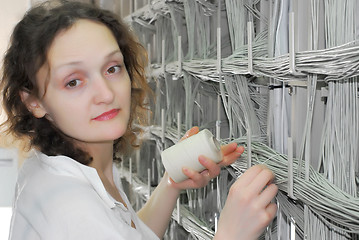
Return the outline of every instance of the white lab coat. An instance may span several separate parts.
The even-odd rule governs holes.
[[[115,200],[107,193],[95,169],[79,163],[68,157],[62,156],[50,157],[34,150],[33,156],[26,160],[19,173],[16,189],[9,239],[14,240],[42,239],[61,240],[101,239],[135,240],[139,239],[154,240],[159,239],[137,216],[121,187],[118,169],[114,168],[114,176],[117,187],[128,208]],[[135,223],[136,229],[131,227],[131,220]]]

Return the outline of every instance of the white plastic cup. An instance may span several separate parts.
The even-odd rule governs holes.
[[[222,160],[222,156],[219,142],[216,139],[209,130],[205,129],[198,133],[168,148],[162,152],[161,156],[163,164],[170,177],[176,182],[182,182],[188,178],[182,171],[183,167],[189,168],[199,172],[203,171],[205,168],[198,160],[199,155],[203,155],[217,163]]]

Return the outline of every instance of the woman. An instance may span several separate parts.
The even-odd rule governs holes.
[[[3,105],[8,117],[6,123],[7,133],[22,139],[28,139],[33,150],[31,156],[26,160],[19,173],[9,239],[162,239],[168,225],[177,199],[181,190],[202,187],[219,174],[221,166],[232,164],[245,149],[233,143],[222,146],[223,160],[218,164],[201,155],[198,160],[207,169],[200,173],[184,168],[183,172],[190,178],[180,183],[173,182],[166,173],[144,207],[136,215],[118,182],[119,174],[114,167],[114,151],[125,155],[134,148],[139,130],[133,127],[133,122],[141,123],[147,116],[144,100],[149,90],[144,73],[146,55],[127,27],[110,12],[82,3],[61,3],[52,1],[31,9],[15,27],[4,61],[4,73],[1,84],[3,91]],[[215,239],[256,239],[275,216],[276,205],[271,202],[277,192],[277,187],[271,183],[274,177],[273,173],[263,166],[254,166],[233,184],[221,215]],[[195,127],[186,132],[185,138],[197,133],[199,129]]]

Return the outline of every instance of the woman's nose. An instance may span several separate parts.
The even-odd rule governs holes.
[[[110,82],[103,76],[99,77],[97,77],[94,81],[93,87],[94,95],[94,101],[96,104],[100,104],[102,103],[107,104],[112,103],[113,100],[115,95],[112,87]]]

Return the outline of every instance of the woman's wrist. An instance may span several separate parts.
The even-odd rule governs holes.
[[[173,184],[173,180],[171,180],[167,172],[164,173],[161,183],[162,181],[165,186],[167,192],[168,190],[168,193],[172,195],[173,194],[177,195],[178,197],[179,195],[181,191],[182,190],[178,188],[174,185],[176,184]]]

